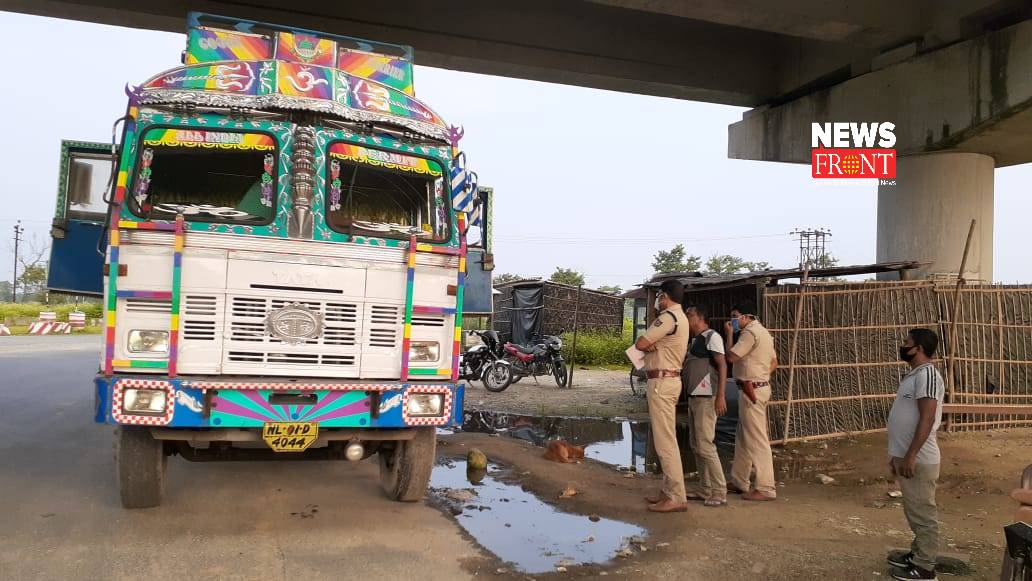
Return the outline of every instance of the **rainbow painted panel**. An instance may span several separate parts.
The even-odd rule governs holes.
[[[333,70],[328,68],[285,62],[280,62],[277,67],[278,87],[279,92],[284,95],[321,99],[332,99],[333,89]]]
[[[257,85],[254,64],[242,62],[209,65],[199,65],[177,69],[167,74],[155,78],[143,86],[147,89],[164,89],[216,91],[252,95],[256,93]]]
[[[285,32],[278,32],[277,38],[275,59],[282,61],[304,64],[333,67],[336,55],[336,45],[334,41],[304,34]]]
[[[275,141],[272,136],[262,133],[224,132],[199,129],[154,128],[147,131],[144,137],[144,145],[151,146],[223,149],[269,151],[275,150]]]
[[[388,87],[363,79],[351,76],[352,92],[351,106],[356,109],[388,114],[438,125],[444,125],[443,121],[434,112],[412,97],[400,92],[393,91]]]
[[[191,28],[188,33],[187,48],[184,61],[185,65],[219,61],[242,60],[248,61],[269,59],[272,55],[271,39],[267,36],[230,31],[207,29],[209,28]]]
[[[328,152],[330,157],[374,166],[434,176],[442,176],[442,170],[438,163],[428,159],[376,149],[372,149],[353,144],[337,142],[330,145]]]
[[[396,58],[346,49],[341,49],[338,59],[337,68],[358,77],[378,82],[404,92],[409,95],[414,95],[412,63],[403,59]]]
[[[270,404],[268,400],[273,391],[243,390],[220,390],[212,398],[210,427],[260,427],[266,422],[308,421],[317,422],[323,427],[370,427],[371,398],[363,391],[325,390],[310,392],[316,394],[318,403],[310,406]]]

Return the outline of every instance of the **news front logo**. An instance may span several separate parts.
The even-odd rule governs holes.
[[[833,123],[812,123],[811,144],[812,178],[855,178],[878,179],[882,185],[893,185],[896,177],[895,125],[891,122],[873,123],[837,122]]]

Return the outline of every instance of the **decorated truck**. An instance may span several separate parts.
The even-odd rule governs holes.
[[[131,508],[160,504],[168,456],[195,460],[318,459],[377,459],[386,495],[402,502],[422,498],[434,461],[436,428],[461,423],[463,395],[457,373],[464,302],[490,301],[490,254],[467,246],[467,235],[485,241],[487,202],[457,145],[462,133],[413,96],[413,51],[406,47],[192,12],[182,64],[127,90],[128,108],[108,145],[64,141],[48,286],[54,290],[103,296],[105,327],[99,372],[95,380],[95,421],[116,426],[116,464],[122,505]]]

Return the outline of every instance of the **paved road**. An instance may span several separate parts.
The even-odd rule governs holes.
[[[374,462],[192,463],[171,457],[165,505],[154,509],[127,511],[120,507],[115,483],[111,427],[92,423],[91,379],[98,366],[99,336],[0,337],[0,579],[339,579],[376,578],[467,579],[459,560],[479,554],[453,523],[428,505],[391,503],[381,495]]]

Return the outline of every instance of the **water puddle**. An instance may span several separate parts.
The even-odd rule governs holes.
[[[478,475],[476,485],[468,479],[466,461],[454,460],[436,466],[431,477],[431,494],[437,502],[451,509],[458,524],[486,549],[523,572],[531,574],[555,571],[558,566],[570,567],[582,564],[601,564],[612,559],[636,537],[644,537],[646,530],[633,524],[609,519],[564,512],[549,504],[519,486],[504,480],[510,473],[503,467],[491,464],[486,475]]]
[[[502,435],[522,440],[544,448],[552,440],[560,439],[585,447],[585,456],[621,469],[640,473],[653,468],[657,460],[652,449],[649,435],[650,423],[646,420],[613,419],[548,416],[537,416],[481,411],[465,413],[462,431]],[[718,419],[717,443],[722,451],[732,450],[736,418],[732,416]],[[678,434],[686,469],[694,470],[694,459],[690,451],[688,422],[686,415],[679,420]]]

